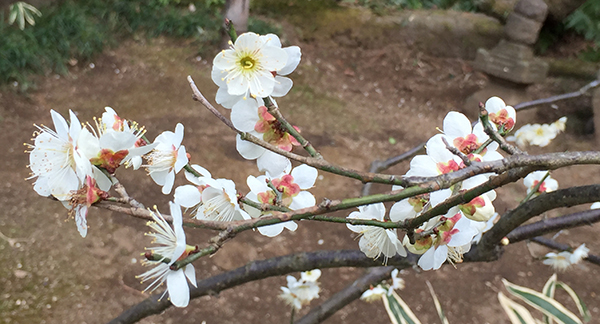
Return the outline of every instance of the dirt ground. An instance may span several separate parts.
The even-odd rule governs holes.
[[[51,125],[50,108],[67,115],[69,108],[77,112],[81,121],[100,115],[106,105],[114,108],[120,115],[146,126],[149,139],[166,130],[173,130],[179,121],[185,125],[184,143],[193,161],[209,169],[214,176],[233,179],[241,192],[247,191],[245,180],[248,174],[258,175],[254,162],[245,161],[236,153],[233,133],[193,100],[185,77],[190,74],[208,98],[213,99],[217,87],[209,80],[212,55],[198,56],[198,50],[187,41],[163,39],[128,41],[89,62],[79,62],[67,76],[50,75],[39,80],[37,89],[22,95],[8,89],[0,92],[0,146],[5,153],[0,166],[0,233],[0,319],[0,323],[104,323],[147,297],[135,276],[147,270],[140,264],[141,254],[150,241],[142,234],[148,230],[144,221],[104,210],[92,209],[88,217],[88,237],[82,239],[60,203],[39,197],[31,188],[23,144],[30,141],[34,123]],[[364,48],[327,41],[303,41],[287,34],[288,43],[301,46],[304,58],[292,78],[296,84],[290,94],[278,101],[285,116],[312,142],[328,161],[365,171],[371,161],[397,155],[432,136],[448,111],[460,110],[472,118],[476,116],[476,107],[463,108],[464,98],[485,86],[487,79],[460,59],[435,57],[398,43]],[[412,268],[401,273],[407,284],[400,294],[424,323],[438,323],[425,281],[431,281],[451,323],[509,323],[496,299],[503,278],[539,291],[553,271],[538,260],[547,250],[521,243],[509,246],[500,261],[444,267],[438,271],[423,272]],[[286,282],[284,277],[266,279],[192,301],[186,309],[171,308],[162,314],[144,319],[141,323],[288,323],[290,310],[277,296]],[[250,231],[241,234],[212,256],[195,263],[198,280],[244,265],[250,261],[298,252],[337,249],[359,249],[354,236],[344,225],[302,222],[296,232],[288,232],[271,239]],[[589,97],[558,104],[558,109],[542,107],[519,114],[517,124],[553,121],[567,113],[571,119],[567,130],[549,148],[528,150],[538,152],[594,149],[593,137],[579,132],[589,115]],[[584,263],[558,275],[559,279],[572,286],[589,307],[595,322],[600,318],[600,268]],[[164,196],[144,171],[119,170],[117,175],[131,194],[145,204],[165,211],[172,196]],[[324,323],[389,323],[382,304],[354,301]],[[360,195],[360,183],[323,172],[312,192],[318,200]],[[321,298],[310,305],[317,305],[361,275],[363,268],[324,269],[321,279]],[[600,182],[599,167],[571,167],[552,173],[562,187]],[[584,242],[594,254],[600,253],[599,224],[563,232],[556,240],[576,246]],[[550,79],[529,89],[529,95],[538,98],[578,89],[581,81]],[[515,206],[526,192],[520,182],[501,190],[495,204],[499,213]],[[200,230],[186,230],[189,244],[204,244],[214,233]],[[402,175],[409,166],[405,162],[388,171]],[[550,212],[551,216],[588,208],[587,206]],[[575,307],[560,295],[570,310]],[[375,191],[385,191],[385,186],[376,186]],[[308,307],[301,310],[298,317],[308,312]],[[180,175],[176,184],[186,183]]]

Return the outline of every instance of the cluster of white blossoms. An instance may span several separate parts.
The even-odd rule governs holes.
[[[551,252],[546,254],[543,263],[552,267],[556,271],[564,271],[572,265],[579,263],[583,259],[588,257],[589,249],[583,244],[572,252],[565,251],[557,253]]]
[[[487,228],[487,222],[496,214],[492,202],[496,197],[496,193],[492,190],[477,197],[468,202],[452,208],[444,215],[432,218],[415,231],[415,238],[412,243],[406,235],[401,241],[398,237],[395,230],[372,226],[347,226],[354,231],[362,234],[358,247],[368,256],[376,258],[383,254],[385,260],[396,255],[406,256],[406,249],[412,253],[421,254],[418,264],[424,270],[438,269],[447,260],[454,263],[461,262],[463,254],[469,251],[472,241]],[[460,170],[466,166],[463,158],[473,161],[490,161],[502,159],[502,155],[496,151],[499,144],[492,142],[486,146],[482,146],[489,138],[480,122],[473,127],[467,117],[457,112],[449,112],[443,122],[443,133],[433,136],[426,144],[426,155],[418,155],[413,158],[406,176],[430,177]],[[395,222],[403,221],[417,217],[430,208],[436,206],[454,194],[473,188],[487,181],[490,175],[484,174],[467,179],[449,188],[402,200],[392,206],[389,213],[389,220]],[[488,100],[485,105],[490,121],[499,132],[507,133],[515,126],[515,109],[505,105],[501,98],[493,97]],[[385,207],[381,204],[359,207],[359,212],[354,212],[347,217],[385,221]],[[459,152],[462,157],[451,152],[449,148]],[[395,185],[394,190],[402,188]]]
[[[551,124],[526,124],[516,131],[514,135],[506,138],[509,141],[513,141],[520,147],[524,147],[528,145],[536,145],[542,147],[547,146],[557,135],[565,130],[567,117],[563,117]]]
[[[35,126],[40,130],[35,135],[33,144],[26,144],[31,148],[29,162],[31,173],[30,179],[35,177],[34,190],[43,197],[52,196],[63,203],[75,220],[78,230],[83,238],[87,235],[87,218],[88,208],[94,203],[108,197],[107,191],[112,187],[111,176],[121,164],[131,164],[136,170],[141,164],[141,156],[156,148],[159,143],[149,143],[143,138],[144,129],[134,122],[121,119],[112,108],[107,107],[101,118],[96,121],[96,129],[89,125],[82,125],[76,115],[70,110],[70,123],[52,109],[51,114],[54,125],[54,130],[46,126]]]
[[[205,167],[189,163],[190,156],[183,145],[184,125],[177,124],[174,131],[164,131],[151,142],[144,136],[146,130],[134,122],[120,118],[112,108],[107,107],[101,118],[95,119],[95,126],[80,123],[75,113],[70,111],[70,123],[52,109],[53,128],[39,126],[30,153],[31,178],[36,178],[33,189],[42,196],[53,196],[69,209],[81,236],[87,236],[87,217],[89,208],[97,202],[108,199],[116,171],[121,165],[146,168],[148,174],[166,196],[173,191],[176,175],[183,169],[189,184],[175,187],[173,200],[170,204],[173,228],[156,209],[152,214],[151,234],[157,246],[148,249],[145,264],[155,267],[139,276],[142,281],[152,281],[146,290],[153,291],[165,281],[170,301],[177,307],[187,306],[190,298],[188,282],[196,286],[194,267],[181,261],[198,251],[197,247],[187,245],[183,228],[182,206],[194,219],[221,222],[251,220],[275,214],[272,210],[285,211],[296,210],[314,206],[317,199],[307,190],[313,187],[318,176],[317,168],[302,164],[293,168],[289,159],[237,136],[236,149],[247,160],[257,160],[257,167],[264,175],[247,177],[248,195],[241,195],[232,180],[214,177]],[[386,217],[386,208],[383,203],[364,205],[349,214],[347,228],[360,235],[359,248],[370,258],[383,257],[383,262],[397,255],[406,256],[408,251],[421,255],[417,264],[424,270],[437,269],[445,262],[460,263],[462,257],[492,224],[496,214],[493,204],[497,194],[492,190],[450,209],[443,215],[430,218],[410,236],[399,237],[396,229],[354,224],[361,220],[402,222],[417,217],[451,197],[480,185],[489,180],[490,174],[481,174],[455,184],[451,187],[395,202]],[[239,36],[231,46],[217,55],[213,62],[212,79],[219,87],[215,100],[231,111],[230,118],[234,127],[284,151],[291,151],[303,139],[296,133],[300,130],[282,119],[274,98],[286,95],[294,83],[285,76],[294,71],[300,62],[301,52],[298,46],[283,47],[277,35],[246,33]],[[406,176],[431,177],[457,171],[474,162],[501,160],[497,142],[490,141],[480,121],[473,126],[466,116],[458,112],[450,112],[444,119],[442,132],[427,140],[426,154],[413,157]],[[281,297],[297,310],[319,296],[320,269],[301,273],[301,280],[288,275],[288,287],[282,287]],[[501,135],[507,135],[515,126],[516,112],[499,98],[493,97],[485,103],[488,119]],[[538,125],[542,131],[520,130],[515,134],[516,142],[543,146],[565,128],[565,118],[550,125]],[[556,190],[559,184],[544,171],[536,171],[523,179],[529,193],[537,187],[535,194]],[[376,286],[363,294],[363,299],[374,299],[404,286],[396,269],[392,274],[392,285]],[[546,257],[556,268],[565,268],[563,259],[573,264],[588,254],[584,246],[567,256],[564,252]],[[271,237],[281,234],[284,228],[294,232],[298,226],[293,220],[257,227],[260,234]]]
[[[317,281],[321,275],[321,270],[317,269],[301,273],[301,278],[297,279],[292,276],[287,276],[287,287],[281,287],[282,293],[278,296],[295,309],[300,310],[302,306],[309,304],[311,300],[319,298],[320,287]]]

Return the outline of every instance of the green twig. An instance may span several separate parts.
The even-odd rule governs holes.
[[[522,204],[528,201],[532,196],[536,194],[543,183],[549,175],[549,170],[544,176],[532,189],[527,195],[520,203],[521,204]]]
[[[264,98],[265,104],[269,113],[275,117],[281,125],[285,128],[287,132],[295,138],[300,144],[313,158],[322,159],[321,154],[317,152],[310,142],[303,137],[282,115],[278,107],[273,102],[270,97]]]

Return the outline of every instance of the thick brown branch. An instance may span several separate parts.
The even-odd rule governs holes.
[[[499,242],[512,231],[531,218],[549,210],[561,207],[568,207],[581,204],[594,202],[600,200],[600,185],[589,185],[587,186],[573,187],[544,194],[532,199],[503,215],[490,231],[484,234],[475,251],[471,251],[469,254],[476,255],[477,258],[485,258],[485,253],[490,253],[494,255]]]
[[[367,257],[359,250],[342,250],[340,251],[324,251],[299,253],[263,260],[251,262],[244,266],[197,282],[197,288],[192,287],[190,291],[192,299],[207,295],[216,294],[224,290],[249,282],[275,276],[285,275],[292,272],[337,267],[374,267],[381,266],[381,262]],[[171,306],[171,302],[166,298],[159,300],[161,294],[155,294],[138,304],[128,309],[116,318],[109,322],[109,324],[117,324],[134,323],[148,316],[160,313]],[[393,265],[398,268],[404,268],[416,263],[417,256],[411,255],[407,258],[397,257],[388,259],[388,265]]]
[[[558,217],[550,218],[533,223],[517,227],[506,236],[509,240],[510,243],[515,243],[524,240],[565,229],[577,227],[584,225],[592,225],[593,223],[600,222],[600,209],[594,209]]]

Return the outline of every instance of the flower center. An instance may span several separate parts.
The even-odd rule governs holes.
[[[239,60],[241,67],[245,70],[249,70],[253,69],[256,64],[256,62],[253,58],[249,56],[244,56],[246,57],[241,58],[240,62]]]

